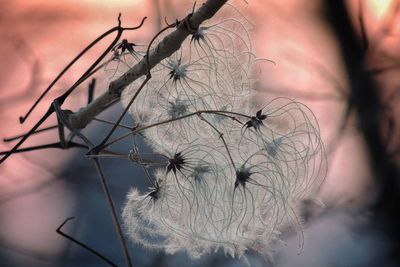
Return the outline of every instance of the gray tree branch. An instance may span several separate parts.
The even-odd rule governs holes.
[[[122,91],[130,84],[140,77],[147,74],[147,58],[143,58],[142,60],[120,77],[110,83],[108,92],[105,92],[88,105],[76,112],[69,115],[69,121],[72,126],[77,129],[83,129],[99,114],[115,103],[119,101]],[[183,42],[191,33],[185,21],[183,20],[176,29],[164,38],[155,48],[150,51],[148,60],[150,69],[151,69],[163,60],[168,57],[180,48]],[[206,20],[212,18],[217,12],[228,0],[208,0],[195,12],[186,20],[189,24],[191,28],[196,29]]]

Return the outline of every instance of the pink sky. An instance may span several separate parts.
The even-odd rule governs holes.
[[[264,89],[259,93],[262,98],[268,99],[272,96],[283,95],[293,97],[304,102],[312,109],[319,121],[323,138],[329,152],[329,173],[321,191],[322,200],[332,205],[357,204],[364,200],[362,196],[369,192],[371,184],[365,145],[355,126],[353,117],[339,142],[332,146],[336,139],[345,107],[345,99],[347,92],[347,79],[339,49],[332,32],[321,15],[321,1],[297,0],[277,1],[253,0],[243,7],[255,16],[256,24],[254,38],[258,56],[274,60],[278,65],[265,67],[261,83]],[[36,63],[37,88],[32,97],[38,94],[65,65],[86,45],[101,33],[115,25],[118,12],[122,12],[123,24],[136,26],[143,16],[149,17],[144,28],[129,36],[144,43],[157,29],[158,17],[152,1],[139,0],[107,1],[90,0],[76,1],[0,0],[0,37],[2,41],[0,49],[0,99],[25,92],[32,76],[32,69]],[[33,241],[46,236],[47,231],[60,223],[56,218],[63,218],[74,207],[73,192],[66,191],[62,184],[56,183],[42,191],[8,202],[0,207],[0,236],[17,244],[33,245],[38,251],[60,252],[63,244],[56,238],[50,239],[47,245],[39,246]],[[23,156],[14,156],[5,164],[0,166],[0,197],[54,178],[46,169],[57,170],[73,154],[55,151],[34,153]],[[400,19],[398,15],[387,26],[387,19],[394,5],[390,0],[370,0],[364,2],[368,35],[380,41],[369,55],[369,65],[372,69],[396,62],[400,59],[399,44]],[[17,118],[29,108],[33,98],[15,100],[15,97],[0,106],[1,138],[24,132],[43,114],[55,94],[51,94],[38,108],[26,124],[20,125]],[[376,77],[382,88],[384,95],[390,95],[400,84],[400,76],[395,70]],[[61,91],[76,78],[102,46],[91,53],[63,79],[56,90]],[[182,1],[161,1],[161,7],[167,9],[161,14],[174,14],[167,16],[172,22],[176,16],[183,16]],[[305,94],[318,95],[332,95],[334,100],[316,100],[301,96]],[[44,138],[34,138],[29,144],[37,144],[50,139],[56,141],[55,134],[49,134]],[[85,103],[84,99],[74,98],[74,102],[66,103],[70,108],[75,109]],[[358,0],[348,1],[350,9],[356,14]],[[389,34],[381,36],[382,29],[388,27]],[[30,159],[44,163],[45,168],[39,166]],[[0,144],[0,150],[9,149],[8,145]],[[273,88],[272,94],[267,88]]]

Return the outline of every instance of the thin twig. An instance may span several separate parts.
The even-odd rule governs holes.
[[[92,120],[104,123],[110,125],[115,125],[115,123],[110,121],[105,120],[97,118],[95,118]],[[124,125],[120,123],[119,125],[118,123],[118,127],[130,130],[134,129],[132,128],[134,127],[130,127],[126,125]]]
[[[110,30],[103,34],[94,41],[78,55],[80,55],[76,60],[85,53],[92,47],[112,32],[117,31],[117,35],[111,43],[105,50],[101,55],[69,89],[63,94],[54,100],[52,106],[51,104],[47,111],[41,118],[15,146],[11,149],[9,153],[5,154],[0,160],[0,164],[2,163],[28,139],[55,111],[54,107],[56,102],[60,107],[70,94],[84,81],[89,78],[91,73],[96,67],[104,58],[108,54],[118,41],[125,30],[132,30],[139,29],[143,24],[146,18],[145,16],[137,27],[129,28],[125,28],[121,27],[120,15],[118,18],[118,26]],[[45,91],[39,99],[42,99],[45,95],[70,66],[69,64],[67,69],[65,69]],[[24,121],[29,114],[34,108],[37,105],[36,102],[28,113],[22,120]]]
[[[119,221],[118,216],[109,188],[109,186],[106,179],[103,171],[101,167],[99,159],[95,158],[93,158],[96,168],[100,178],[101,183],[103,190],[105,193],[108,204],[112,214],[112,218],[121,243],[126,261],[128,265],[128,267],[132,267],[132,261],[129,252],[128,247],[121,225]]]
[[[136,29],[141,27],[144,21],[144,18],[139,26],[140,27],[128,28],[122,28],[121,25],[120,18],[120,14],[118,18],[119,23],[118,26],[112,28],[101,35],[97,38],[84,49],[67,65],[51,83],[39,97],[31,107],[28,111],[25,116],[21,116],[20,118],[20,122],[24,124],[25,121],[38,104],[43,98],[51,89],[63,75],[67,72],[69,68],[75,64],[81,57],[93,47],[107,36],[112,33],[116,31],[119,33],[126,29]]]
[[[58,125],[54,125],[52,126],[46,127],[39,129],[32,133],[32,135],[34,135],[43,132],[55,129],[59,128],[58,127]],[[6,142],[11,142],[20,139],[26,135],[28,133],[24,133],[24,134],[17,135],[12,137],[4,138],[3,141]]]
[[[236,169],[232,156],[229,149],[222,132],[218,130],[215,126],[201,115],[201,114],[202,113],[198,114],[199,118],[203,121],[207,123],[212,129],[218,133],[219,137],[222,141],[225,148],[229,157],[231,163],[234,169]]]
[[[142,76],[148,74],[148,68],[151,69],[163,60],[171,55],[180,48],[184,40],[191,34],[191,30],[187,28],[187,24],[190,24],[192,29],[198,28],[204,21],[213,17],[218,10],[228,1],[226,0],[207,0],[196,12],[192,13],[188,19],[188,23],[180,23],[175,31],[172,32],[168,35],[150,52],[148,57],[144,58],[119,78],[111,82],[109,88],[109,92],[106,92],[94,100],[92,103],[69,116],[71,123],[74,127],[79,129],[84,128],[90,123],[92,119],[105,110],[112,104],[118,101],[123,90],[130,84]]]
[[[203,114],[214,114],[226,117],[231,119],[237,122],[242,124],[242,122],[235,117],[230,115],[240,116],[251,120],[251,116],[235,112],[226,111],[220,110],[199,110],[201,111],[196,111],[182,116],[166,120],[151,124],[138,127],[131,132],[123,135],[105,144],[100,148],[103,149],[111,145],[128,137],[129,136],[138,134],[143,131],[158,126],[187,118],[197,115]]]
[[[70,236],[63,232],[62,232],[61,228],[69,221],[75,218],[76,217],[69,217],[57,228],[56,232],[62,236],[75,243],[81,247],[92,253],[106,262],[110,265],[116,267],[117,267],[117,265],[107,258],[95,250],[91,248],[87,245]]]
[[[96,79],[92,79],[90,83],[89,82],[88,93],[88,104],[90,104],[93,100],[96,84]]]
[[[24,148],[17,149],[12,152],[15,153],[19,153],[33,151],[53,148],[65,150],[65,149],[76,148],[84,148],[88,149],[88,146],[81,144],[73,142],[69,142],[67,145],[67,146],[61,144],[61,142],[54,142],[56,143],[51,143],[42,145],[32,146]],[[0,151],[0,155],[5,155],[11,152],[9,151],[2,151],[1,153]]]

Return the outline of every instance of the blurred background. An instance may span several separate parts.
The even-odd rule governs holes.
[[[305,244],[300,255],[297,251],[297,234],[290,231],[282,233],[283,242],[263,255],[247,253],[251,266],[302,266],[306,267],[379,266],[400,266],[398,250],[399,238],[398,222],[400,200],[398,174],[400,159],[399,133],[400,113],[400,2],[395,0],[361,0],[335,1],[337,5],[321,0],[250,0],[248,4],[243,1],[236,1],[238,8],[255,23],[255,29],[251,34],[257,56],[274,60],[277,64],[266,67],[260,76],[258,101],[266,102],[273,97],[287,96],[305,103],[317,117],[327,152],[329,171],[318,195],[325,207],[311,203],[304,203],[304,226]],[[0,137],[4,139],[24,133],[44,114],[52,100],[66,90],[90,65],[111,40],[107,39],[97,46],[67,73],[22,126],[18,120],[58,73],[87,45],[102,33],[116,25],[119,11],[124,26],[136,26],[145,15],[148,19],[140,30],[125,33],[124,37],[137,44],[145,44],[164,25],[164,16],[171,22],[184,17],[191,9],[191,0],[58,0],[0,0]],[[55,232],[67,217],[76,217],[62,229],[68,234],[95,249],[120,266],[124,266],[124,259],[105,198],[93,163],[85,157],[85,150],[73,150],[63,151],[51,149],[14,155],[0,166],[0,266],[107,266],[103,261]],[[146,250],[129,241],[134,266],[246,266],[242,261],[225,257],[221,252],[193,260],[182,253],[171,255]],[[122,208],[126,194],[133,185],[145,190],[148,185],[140,167],[127,160],[102,160],[118,211]],[[65,108],[76,110],[87,102],[87,82],[66,101]],[[57,141],[57,132],[53,131],[34,136],[24,146],[30,146]],[[94,121],[84,132],[94,140],[101,140],[108,128]],[[118,103],[99,117],[112,121],[123,110]],[[96,89],[98,94],[107,89],[108,81],[100,73]],[[12,149],[14,141],[0,144],[1,151]],[[128,141],[118,144],[122,150],[132,144]],[[51,126],[57,122],[53,117],[44,125]],[[126,117],[126,124],[133,123]]]

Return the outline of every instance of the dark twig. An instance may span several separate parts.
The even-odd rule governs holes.
[[[244,114],[234,112],[218,110],[200,110],[191,113],[174,118],[158,122],[148,125],[141,125],[133,129],[132,132],[123,135],[107,143],[102,146],[102,149],[111,145],[128,137],[129,136],[139,134],[143,131],[157,126],[188,118],[192,116],[204,114],[215,114],[229,118],[241,124],[243,123],[234,116],[244,117],[243,118],[251,119],[251,116]]]
[[[147,74],[145,79],[137,90],[124,110],[109,132],[99,145],[94,148],[94,150],[99,151],[104,148],[104,146],[115,131],[120,123],[139,94],[144,87],[151,78],[151,70],[149,60],[149,54],[150,48],[153,43],[159,35],[168,29],[176,26],[179,23],[174,23],[170,25],[169,25],[163,29],[153,37],[148,46],[146,54],[147,70]]]
[[[33,133],[31,134],[34,135],[43,132],[55,129],[59,128],[58,127],[58,125],[52,125],[54,126],[45,127],[37,130]],[[3,141],[6,142],[11,142],[20,139],[26,135],[26,133],[18,135],[12,137],[4,138]]]
[[[79,131],[92,121],[99,113],[119,100],[120,94],[125,87],[141,76],[146,75],[146,78],[131,100],[131,104],[151,77],[150,69],[179,49],[183,41],[205,20],[210,18],[224,5],[227,0],[208,0],[197,12],[193,12],[184,19],[184,23],[177,22],[168,26],[165,30],[177,26],[176,30],[163,39],[151,52],[150,47],[158,35],[149,43],[146,57],[120,78],[110,84],[109,92],[92,101],[94,83],[89,84],[88,106],[75,113],[68,110],[63,110],[62,106],[65,101],[78,87],[98,70],[105,58],[118,42],[124,30],[134,30],[139,28],[144,24],[145,17],[137,27],[131,28],[125,28],[121,26],[121,16],[118,17],[118,25],[104,33],[92,42],[69,63],[39,97],[25,115],[19,119],[22,124],[26,120],[38,104],[59,80],[84,54],[110,34],[116,32],[116,36],[104,51],[80,77],[74,84],[52,102],[47,111],[29,131],[18,142],[11,150],[1,153],[5,156],[0,159],[1,164],[13,153],[49,148],[57,148],[64,149],[74,147],[81,147],[89,149],[89,155],[94,162],[111,212],[113,221],[120,239],[127,265],[132,267],[132,262],[116,209],[104,172],[97,156],[106,151],[104,146],[120,124],[129,107],[126,108],[99,146],[95,147],[87,137]],[[54,112],[57,116],[59,135],[59,142],[26,148],[19,148],[31,135],[43,131],[40,127]],[[69,218],[57,229],[58,233],[87,249],[112,265],[117,266],[103,257],[90,248],[62,232],[61,228],[68,222]],[[86,144],[84,145],[71,141],[77,136]],[[65,132],[65,127],[72,133],[66,139]],[[133,127],[132,132],[137,130]]]
[[[65,233],[61,230],[64,225],[69,221],[75,219],[75,217],[69,217],[58,227],[56,231],[57,233],[83,248],[100,258],[111,266],[117,267],[117,265],[107,258],[100,253],[95,250],[91,248],[87,245],[72,237]]]
[[[349,19],[349,15],[346,9],[345,1],[325,1],[331,24],[337,36],[344,57],[352,92],[354,108],[357,112],[359,125],[361,131],[365,139],[371,159],[370,163],[377,182],[377,191],[371,207],[374,212],[375,220],[373,222],[384,220],[387,225],[386,229],[394,239],[395,250],[399,251],[400,232],[398,228],[400,223],[398,215],[400,199],[400,192],[399,173],[392,161],[383,141],[381,131],[384,108],[384,104],[380,95],[378,89],[371,76],[367,73],[365,65],[365,51],[360,43]]]
[[[106,197],[109,207],[111,211],[112,218],[118,234],[123,250],[127,264],[130,267],[132,266],[132,263],[125,238],[122,231],[121,225],[118,219],[118,216],[116,210],[106,178],[103,172],[101,167],[100,162],[97,158],[93,158],[96,168],[98,172],[102,187]],[[71,126],[69,121],[68,121],[66,112],[61,109],[56,101],[53,104],[55,110],[58,118],[61,124],[66,127],[75,135],[83,140],[86,144],[90,150],[89,155],[91,154],[98,155],[97,151],[93,150],[94,146],[89,139],[77,130]],[[62,138],[62,136],[59,137]]]
[[[89,82],[88,95],[88,104],[90,104],[93,100],[95,89],[96,83],[96,79],[92,79],[90,83]]]
[[[119,14],[118,19],[118,26],[112,28],[101,35],[97,38],[84,49],[68,64],[50,84],[45,90],[39,97],[28,111],[25,116],[20,117],[20,123],[24,123],[31,113],[42,99],[68,70],[73,65],[87,52],[98,43],[110,34],[116,31],[118,32],[117,36],[118,36],[117,42],[118,41],[120,36],[124,30],[134,30],[140,28],[143,24],[146,17],[144,18],[138,27],[130,28],[122,28],[121,26],[121,22],[120,18],[121,14]],[[116,42],[114,44],[112,45],[114,46]],[[90,72],[89,70],[88,73]]]
[[[144,58],[119,78],[111,82],[109,87],[109,91],[101,95],[86,107],[70,115],[70,121],[75,128],[85,128],[87,124],[91,122],[91,120],[111,105],[119,100],[121,93],[127,86],[142,76],[148,74],[148,68],[152,68],[163,60],[171,55],[178,50],[183,42],[191,33],[187,26],[189,24],[191,29],[195,29],[206,20],[214,16],[217,11],[228,1],[226,0],[207,0],[196,12],[192,13],[187,17],[188,23],[180,23],[175,31],[172,32],[167,36],[153,49],[149,53],[149,55]]]
[[[93,121],[96,121],[101,122],[105,124],[111,125],[115,125],[115,123],[110,121],[105,120],[97,118],[94,118]],[[118,123],[118,127],[123,128],[128,130],[132,130],[134,128],[126,125],[124,125],[120,123],[119,125]]]
[[[32,111],[37,104],[58,80],[66,71],[76,61],[93,46],[104,38],[111,33],[117,31],[117,35],[111,43],[105,50],[101,55],[71,87],[63,94],[54,100],[52,105],[48,109],[47,111],[42,117],[20,141],[6,154],[0,160],[0,164],[2,163],[28,139],[51,115],[55,112],[55,102],[59,106],[61,106],[69,95],[84,81],[89,77],[91,73],[96,67],[104,58],[108,54],[118,41],[125,30],[132,30],[139,29],[143,24],[146,18],[146,17],[142,19],[141,23],[137,27],[129,28],[125,28],[121,27],[120,14],[118,20],[119,23],[117,27],[115,27],[103,34],[94,41],[79,54],[62,72],[45,91],[39,99],[35,103],[31,109],[28,114]],[[25,117],[23,120],[27,119]]]
[[[112,214],[112,218],[121,243],[126,261],[128,265],[128,267],[132,267],[132,261],[129,252],[127,243],[120,223],[118,217],[117,211],[114,204],[108,184],[98,158],[93,158],[97,171],[99,175],[102,187],[104,192],[105,192],[106,198]]]
[[[63,145],[59,142],[54,142],[56,143],[49,143],[49,144],[33,146],[19,149],[14,150],[12,153],[17,153],[33,151],[45,149],[55,148],[60,149],[79,148],[87,148],[85,149],[89,148],[85,145],[73,142],[69,142],[67,146]],[[1,153],[0,151],[0,155],[6,155],[10,153],[10,151],[2,151]]]

